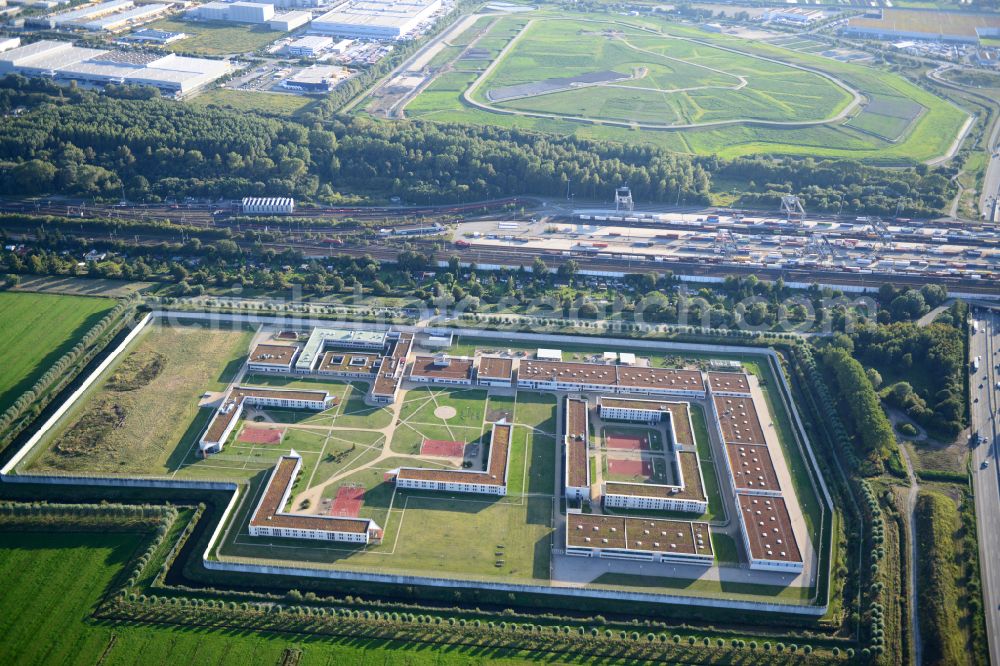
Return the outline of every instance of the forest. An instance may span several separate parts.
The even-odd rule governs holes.
[[[102,94],[12,75],[0,80],[0,112],[8,118],[0,128],[0,194],[58,194],[108,200],[124,197],[152,202],[188,197],[233,198],[258,195],[293,196],[301,200],[330,204],[359,200],[384,201],[394,196],[413,204],[471,201],[514,195],[565,197],[568,191],[581,200],[608,200],[614,187],[627,183],[638,201],[707,205],[720,190],[741,192],[739,203],[760,208],[776,208],[782,194],[800,194],[811,209],[883,214],[893,211],[902,196],[907,215],[935,214],[953,194],[954,185],[941,171],[925,167],[881,169],[854,163],[783,159],[740,159],[731,162],[672,153],[654,147],[560,137],[513,129],[403,121],[382,123],[363,116],[313,117],[308,123],[217,108],[200,108],[161,98],[142,89],[114,89]]]
[[[866,366],[876,370],[881,378],[895,380],[886,384],[881,393],[889,404],[903,411],[916,422],[938,434],[953,438],[966,426],[965,393],[965,350],[963,329],[951,323],[952,311],[958,310],[955,320],[964,321],[962,303],[957,303],[941,319],[927,326],[922,326],[909,322],[900,322],[884,325],[861,325],[853,334],[854,356]]]

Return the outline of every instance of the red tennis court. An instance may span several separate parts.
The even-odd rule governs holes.
[[[240,434],[238,442],[258,444],[280,444],[285,430],[281,429],[245,427]]]
[[[341,486],[338,490],[330,509],[330,516],[357,518],[362,504],[365,492],[364,487],[354,486]]]
[[[424,439],[422,443],[420,452],[422,455],[452,457],[460,458],[464,456],[465,443],[458,441],[436,440]]]
[[[609,458],[607,462],[609,474],[624,476],[651,478],[653,473],[651,462],[647,460],[634,460]]]
[[[606,447],[610,449],[631,450],[649,450],[649,443],[646,435],[621,432],[605,432],[605,441]]]

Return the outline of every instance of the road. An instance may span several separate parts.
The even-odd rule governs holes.
[[[997,365],[1000,361],[1000,316],[996,311],[974,316],[980,330],[971,338],[970,353],[973,359],[978,356],[982,359],[979,370],[970,376],[972,432],[985,437],[986,441],[973,447],[973,480],[982,583],[991,663],[1000,665],[1000,463],[997,415],[1000,393],[995,387],[998,379]]]
[[[987,144],[988,160],[981,193],[980,204],[981,213],[986,219],[990,219],[993,201],[1000,196],[1000,119],[994,123],[993,129]]]

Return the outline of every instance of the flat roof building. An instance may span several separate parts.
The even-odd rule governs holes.
[[[406,37],[442,7],[442,0],[400,0],[393,2],[389,0],[349,0],[314,20],[311,28],[319,33],[354,38],[380,40],[394,40]]]
[[[486,465],[486,469],[481,471],[460,469],[437,469],[402,467],[395,471],[396,488],[498,495],[506,495],[507,489],[508,463],[512,426],[503,421],[494,424],[491,433],[489,455]]]
[[[332,48],[333,44],[333,39],[327,36],[309,35],[301,38],[292,42],[286,47],[289,55],[296,57],[313,57],[322,53]]]
[[[271,30],[283,32],[289,32],[310,23],[313,15],[307,11],[293,11],[273,15],[267,22]]]
[[[726,444],[727,464],[735,491],[755,495],[781,496],[781,487],[767,446],[735,444]]]
[[[229,61],[186,57],[170,54],[142,64],[122,61],[106,50],[78,47],[67,41],[44,40],[0,53],[0,74],[17,73],[30,77],[45,77],[60,82],[76,81],[98,85],[115,84],[149,85],[177,96],[187,95],[228,74],[232,70]]]
[[[748,397],[713,396],[713,404],[717,417],[723,441],[727,444],[747,444],[766,445],[763,429],[760,422],[753,399]]]
[[[477,371],[477,383],[484,386],[507,387],[511,387],[513,382],[513,361],[509,358],[494,356],[478,356],[479,363]]]
[[[567,500],[591,499],[590,487],[591,483],[588,454],[589,433],[588,412],[588,403],[584,400],[567,398],[565,402],[564,446],[564,492]]]
[[[380,543],[383,537],[383,529],[371,519],[337,517],[286,512],[285,508],[289,501],[295,480],[302,467],[302,457],[292,449],[288,455],[281,457],[271,474],[264,492],[254,511],[248,526],[249,535],[253,537],[269,536],[370,544]]]
[[[412,381],[424,383],[459,385],[471,385],[474,359],[467,357],[462,357],[439,354],[437,355],[417,355],[410,370],[409,377]]]
[[[607,393],[634,393],[652,395],[668,395],[703,398],[706,390],[700,371],[650,368],[593,363],[529,360],[522,360],[519,366],[517,384],[519,388],[538,390],[573,391],[587,391]]]
[[[585,514],[570,511],[567,515],[566,530],[566,554],[570,555],[710,566],[715,560],[708,523],[657,519]]]
[[[288,345],[258,344],[251,352],[247,362],[248,370],[258,372],[290,372],[299,350],[298,346]]]
[[[234,429],[246,405],[295,409],[326,410],[334,399],[325,391],[275,389],[256,387],[235,387],[225,395],[222,402],[209,422],[199,441],[199,447],[202,454],[218,453]]]
[[[757,570],[800,571],[805,567],[792,527],[791,521],[784,499],[777,497],[758,497],[740,493],[737,499],[744,543],[750,559],[750,568]]]
[[[748,376],[742,373],[720,372],[711,371],[707,373],[708,382],[714,395],[731,396],[750,396],[751,392],[749,380]]]

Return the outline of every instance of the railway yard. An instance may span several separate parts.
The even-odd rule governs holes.
[[[643,270],[668,272],[697,281],[718,281],[728,275],[756,275],[763,279],[783,278],[788,283],[825,284],[853,291],[875,290],[886,278],[899,285],[922,285],[930,278],[961,294],[991,295],[1000,276],[1000,245],[993,223],[968,224],[949,220],[889,220],[829,215],[790,216],[777,213],[685,208],[661,212],[570,208],[533,198],[513,197],[446,206],[336,207],[297,209],[293,218],[243,216],[232,202],[150,205],[94,205],[65,201],[9,201],[0,203],[0,212],[137,221],[167,221],[191,226],[277,232],[278,238],[265,244],[279,250],[291,247],[312,258],[335,254],[365,256],[392,263],[403,249],[417,249],[443,263],[458,252],[464,261],[484,269],[529,267],[538,256],[552,269],[572,259],[585,274],[615,276]],[[184,232],[167,229],[122,232],[143,245],[183,239]],[[34,223],[6,225],[12,238],[31,239]],[[413,233],[377,233],[384,226],[412,229]],[[97,242],[115,237],[105,232],[94,232],[85,239]],[[327,227],[336,225],[336,238],[326,237]]]

